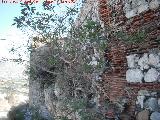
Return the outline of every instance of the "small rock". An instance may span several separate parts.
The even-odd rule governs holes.
[[[159,56],[155,54],[150,54],[149,57],[149,64],[155,67],[157,67],[160,61]]]
[[[126,2],[123,8],[123,9],[126,13],[130,11],[131,9],[130,4]]]
[[[160,97],[158,100],[158,104],[160,107]]]
[[[137,64],[136,66],[137,55],[135,54],[131,55],[130,55],[126,57],[127,59],[128,67],[131,68],[136,68]]]
[[[137,15],[137,9],[133,9],[129,11],[126,11],[126,15],[124,15],[128,18],[129,18],[133,17]]]
[[[138,8],[138,14],[144,12],[142,11],[147,11],[149,8],[148,4],[142,4],[144,5],[140,5]]]
[[[160,3],[160,1],[158,0],[152,0],[149,4],[149,8],[153,10],[154,9],[158,8]]]
[[[152,111],[158,111],[159,107],[158,104],[158,100],[155,98],[149,98],[145,103],[145,107],[150,109]]]
[[[129,82],[140,82],[141,83],[144,75],[143,74],[141,70],[139,69],[129,69],[128,71],[127,69],[126,76],[126,80]]]
[[[155,96],[156,97],[157,96],[157,92],[151,92],[151,96]]]
[[[147,1],[141,0],[137,0],[139,1],[134,1],[138,4],[136,5],[139,6],[147,3],[145,2]]]
[[[141,107],[142,109],[144,106],[144,102],[145,96],[137,96],[137,100],[136,104],[139,104]]]
[[[149,111],[148,110],[144,110],[140,112],[139,112],[137,116],[137,119],[135,120],[149,120]]]
[[[138,90],[138,95],[141,96],[150,96],[150,93],[146,90],[140,90],[139,92]]]
[[[160,63],[158,63],[156,67],[159,68],[160,68]]]
[[[153,112],[150,117],[151,120],[160,120],[160,113],[158,112]]]
[[[148,69],[149,69],[148,62],[149,61],[148,58],[148,54],[146,53],[139,59],[138,64],[139,65],[141,70]]]
[[[152,68],[151,69],[150,68],[146,74],[145,74],[144,78],[145,82],[154,82],[158,80],[159,73],[156,69]]]
[[[92,61],[88,64],[91,65],[96,66],[98,63],[95,57],[92,57]]]

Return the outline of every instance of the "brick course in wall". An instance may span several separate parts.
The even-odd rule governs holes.
[[[160,49],[160,7],[153,10],[143,11],[145,12],[140,13],[140,14],[128,19],[125,15],[124,10],[123,12],[124,2],[123,0],[119,0],[113,5],[109,7],[109,0],[99,0],[99,12],[101,20],[105,23],[105,27],[110,27],[113,31],[120,28],[129,34],[135,33],[133,32],[143,29],[147,33],[147,37],[146,38],[142,43],[136,44],[132,44],[124,43],[123,41],[115,39],[115,38],[112,34],[112,32],[109,32],[109,37],[108,50],[105,54],[106,60],[107,58],[110,62],[110,68],[106,70],[103,76],[103,89],[104,94],[103,99],[110,99],[110,101],[115,101],[122,97],[126,97],[130,99],[131,101],[130,109],[131,113],[133,113],[135,109],[135,103],[138,91],[141,90],[160,90],[160,83],[127,83],[126,78],[127,63],[126,56],[132,54],[140,54],[147,53],[152,49],[156,48]],[[128,94],[126,90],[126,88],[130,89],[132,92]]]

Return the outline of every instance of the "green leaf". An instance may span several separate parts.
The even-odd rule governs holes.
[[[87,103],[85,103],[87,102],[82,99],[78,99],[80,100],[75,100],[70,103],[73,110],[76,111],[80,109],[82,109],[86,108]]]
[[[14,25],[16,25],[16,23],[11,24]]]
[[[51,65],[56,65],[57,64],[57,60],[55,59],[56,58],[50,57],[48,61],[48,64]]]
[[[92,69],[92,66],[86,63],[83,65],[84,67],[85,72],[90,73]]]

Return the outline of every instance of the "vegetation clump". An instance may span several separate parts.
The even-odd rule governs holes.
[[[39,112],[37,108],[29,107],[29,104],[27,103],[25,104],[21,104],[17,106],[12,107],[10,111],[8,112],[7,117],[8,115],[8,120],[48,120],[48,117],[47,119],[42,116]],[[54,120],[52,119],[50,118],[50,120]]]

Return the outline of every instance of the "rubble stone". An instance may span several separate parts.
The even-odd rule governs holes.
[[[146,53],[139,59],[138,64],[139,65],[141,70],[148,69],[149,69],[148,62],[148,54]]]
[[[137,119],[135,120],[149,120],[149,111],[148,110],[144,110],[140,112],[139,112],[137,116]]]
[[[144,106],[144,102],[145,96],[139,96],[138,95],[136,104],[139,104],[141,107],[142,109]]]
[[[141,96],[150,96],[150,93],[146,90],[140,90],[139,92],[138,90],[138,95]]]
[[[130,55],[126,57],[127,59],[128,67],[131,68],[135,68],[136,66],[136,58],[137,60],[136,56],[138,55],[134,54],[132,55]]]
[[[158,112],[153,112],[150,117],[151,120],[160,120],[160,113]]]
[[[152,0],[149,4],[149,8],[151,9],[155,9],[159,7],[160,1],[158,0]]]
[[[141,70],[139,69],[129,69],[128,71],[127,69],[126,76],[126,80],[129,82],[140,82],[141,83],[144,75],[143,74]]]
[[[149,9],[149,8],[148,4],[142,4],[144,5],[140,5],[138,8],[138,14],[144,11],[150,10]]]
[[[157,67],[158,63],[159,65],[160,60],[158,55],[154,54],[150,54],[149,57],[149,64],[155,67]]]
[[[158,111],[159,107],[158,104],[158,100],[155,98],[149,98],[145,103],[145,107],[150,109],[152,111]]]
[[[151,68],[151,70],[150,68],[146,74],[145,74],[144,78],[145,82],[153,82],[157,81],[159,74],[159,73],[155,68]]]

